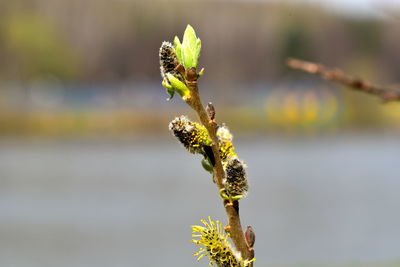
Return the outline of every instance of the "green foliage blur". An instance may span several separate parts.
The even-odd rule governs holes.
[[[175,2],[137,0],[131,1],[86,1],[17,0],[0,3],[0,135],[82,135],[91,134],[128,135],[154,132],[159,129],[142,114],[166,123],[182,107],[179,103],[160,112],[165,96],[161,87],[157,52],[161,42],[182,31],[187,24],[192,24],[202,41],[202,53],[198,66],[206,69],[200,85],[204,97],[217,103],[220,120],[229,122],[238,131],[257,133],[286,132],[290,134],[338,131],[342,129],[400,129],[400,109],[395,103],[383,106],[378,99],[345,89],[286,67],[285,60],[290,57],[320,62],[328,66],[340,67],[348,73],[378,84],[396,84],[400,75],[400,26],[395,16],[400,10],[381,11],[381,16],[333,11],[316,5],[284,2],[234,1],[179,1]]]
[[[53,76],[63,80],[77,79],[81,73],[78,53],[75,48],[68,44],[66,38],[55,26],[52,21],[32,12],[23,11],[10,14],[2,18],[0,32],[3,42],[3,47],[2,51],[5,56],[5,60],[8,64],[2,67],[1,77],[4,79],[20,79],[24,81],[30,81],[45,76]]]

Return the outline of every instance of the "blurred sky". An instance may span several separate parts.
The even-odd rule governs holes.
[[[382,13],[379,9],[383,7],[387,8],[394,7],[399,7],[400,5],[399,0],[289,0],[286,2],[301,3],[307,3],[316,4],[328,7],[333,10],[342,11],[353,13],[372,15],[382,15]],[[244,2],[252,1],[265,2],[282,2],[278,0],[238,0]]]

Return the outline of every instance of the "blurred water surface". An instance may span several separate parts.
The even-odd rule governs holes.
[[[197,264],[192,254],[197,248],[189,242],[191,235],[189,226],[208,216],[225,220],[224,212],[211,179],[201,168],[198,157],[189,155],[171,138],[165,141],[103,142],[1,142],[0,150],[0,266],[24,267],[143,266],[207,266],[206,259]],[[237,140],[238,152],[249,166],[250,195],[240,203],[244,225],[253,225],[257,235],[256,248],[257,266],[301,266],[306,263],[322,266],[353,263],[358,266],[382,266],[400,260],[400,178],[398,173],[400,141],[397,136],[347,136],[302,140],[275,139]]]

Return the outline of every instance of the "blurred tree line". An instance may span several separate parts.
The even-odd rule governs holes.
[[[212,94],[214,100],[218,102],[221,119],[233,127],[256,132],[275,129],[291,132],[299,130],[313,132],[323,128],[333,130],[338,126],[354,126],[383,127],[390,122],[400,128],[400,105],[383,106],[375,99],[349,91],[322,90],[321,85],[309,83],[314,77],[304,78],[304,74],[288,69],[285,64],[287,57],[296,57],[342,68],[348,73],[360,76],[372,82],[388,84],[398,82],[400,75],[400,21],[395,17],[400,11],[392,10],[379,17],[336,13],[319,6],[284,2],[243,1],[147,0],[14,0],[0,2],[0,135],[20,133],[24,134],[59,135],[102,133],[115,134],[139,132],[154,132],[154,120],[168,121],[175,114],[172,110],[160,112],[162,96],[158,60],[158,50],[161,42],[182,31],[187,24],[193,25],[202,40],[203,48],[199,66],[206,68],[202,81],[208,89],[202,95]],[[159,128],[166,123],[159,122]]]
[[[371,79],[393,81],[400,76],[400,55],[397,50],[400,45],[400,23],[391,17],[383,18],[341,15],[319,7],[304,4],[270,3],[255,1],[189,1],[101,0],[13,0],[0,3],[0,56],[2,60],[0,67],[0,78],[7,80],[29,80],[50,76],[67,81],[103,81],[160,79],[157,63],[157,53],[160,41],[182,30],[189,22],[198,30],[204,45],[201,65],[205,65],[208,79],[217,81],[238,80],[278,80],[289,73],[283,63],[288,56],[323,62],[328,65],[339,66],[359,74],[372,75]]]

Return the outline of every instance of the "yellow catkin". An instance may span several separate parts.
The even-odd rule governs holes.
[[[203,154],[204,152],[203,147],[210,144],[211,142],[209,139],[208,133],[205,127],[195,122],[190,121],[187,117],[183,116],[179,116],[169,123],[169,128],[177,138],[184,146],[189,152],[194,154],[199,153]]]
[[[245,267],[249,265],[254,259],[250,261],[241,259],[240,253],[233,250],[228,239],[230,235],[225,233],[221,222],[217,221],[216,222],[212,221],[209,216],[208,221],[204,220],[201,220],[204,226],[197,226],[199,225],[192,226],[192,236],[198,238],[191,241],[200,246],[200,250],[194,254],[199,260],[206,255],[210,261],[210,265],[214,265],[222,267]]]
[[[237,156],[235,152],[234,151],[234,147],[232,142],[233,138],[233,136],[225,125],[223,125],[218,128],[217,132],[217,136],[219,140],[219,143],[218,143],[221,160],[222,160],[223,164],[225,164],[228,158]]]

